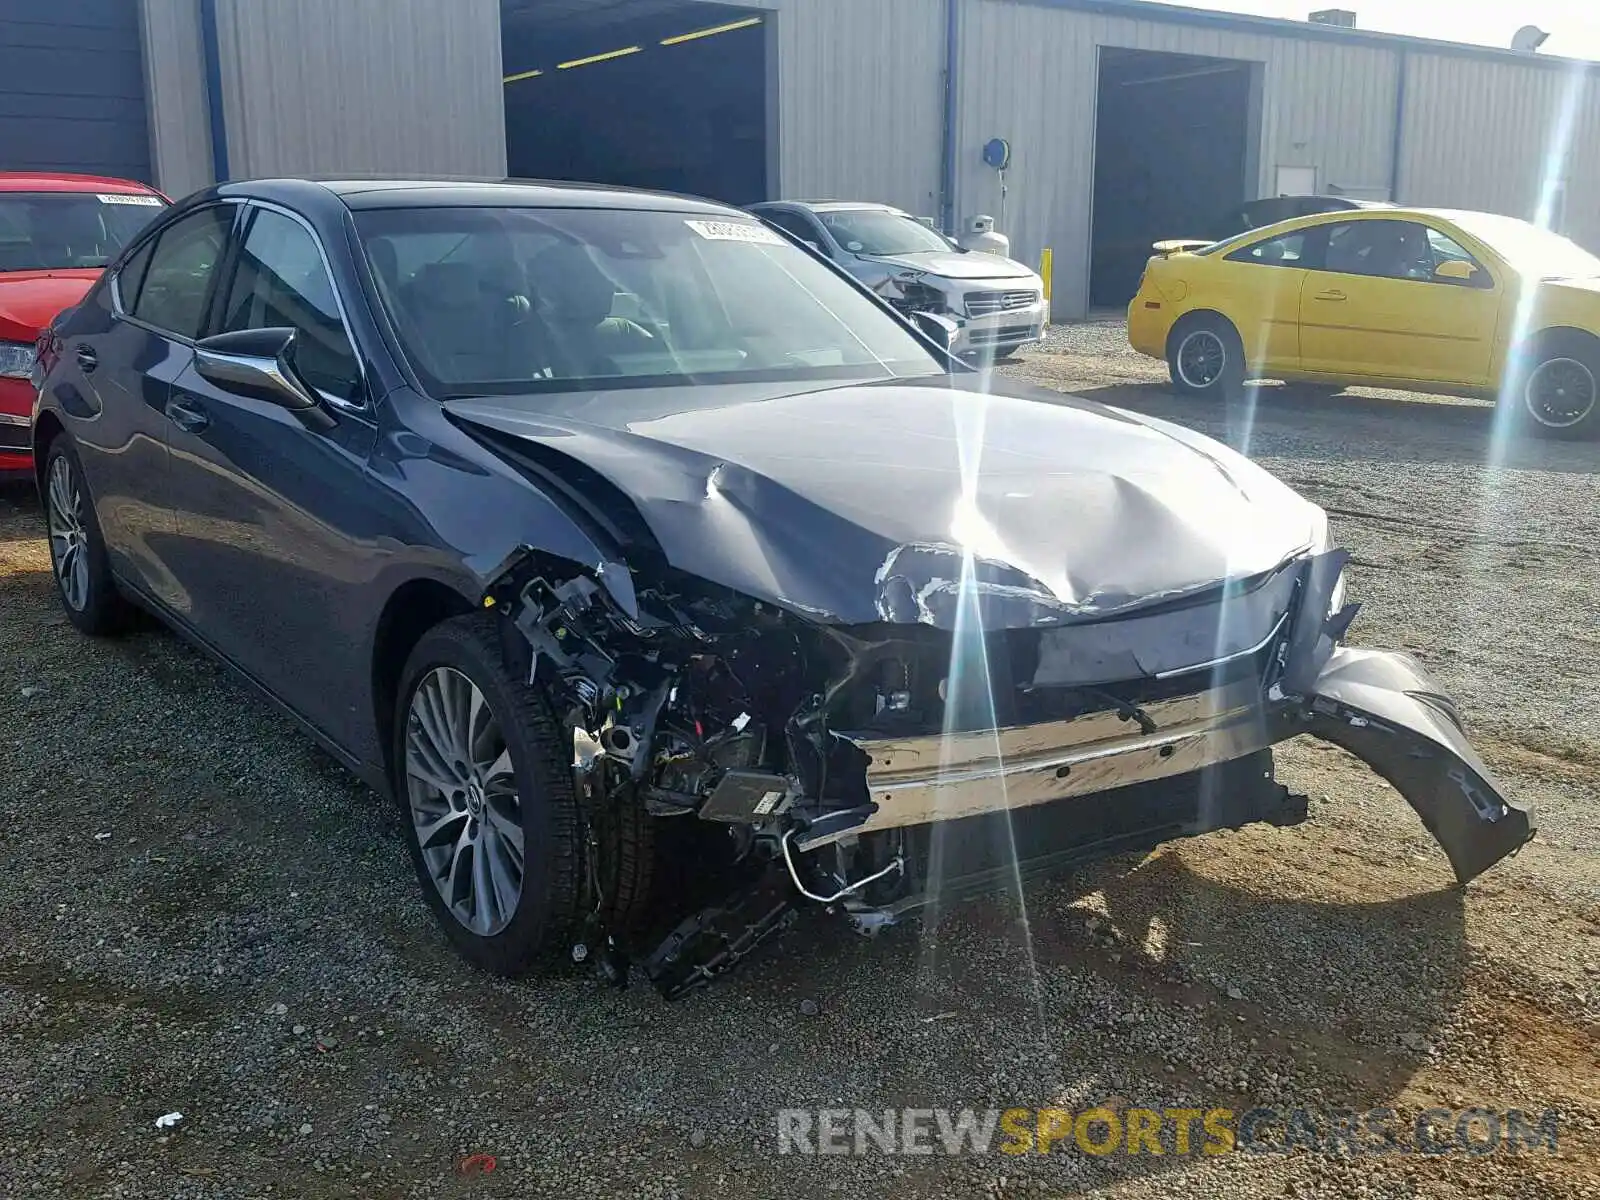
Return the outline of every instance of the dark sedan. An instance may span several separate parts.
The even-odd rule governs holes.
[[[1231,209],[1212,223],[1209,234],[1216,240],[1224,240],[1240,233],[1300,217],[1324,213],[1391,207],[1385,203],[1332,195],[1281,195],[1248,201]]]
[[[283,180],[229,185],[188,198],[153,225],[43,339],[32,440],[59,590],[70,621],[91,635],[117,630],[132,604],[148,609],[265,692],[343,763],[398,802],[426,899],[464,957],[509,974],[564,954],[622,982],[634,956],[668,996],[712,979],[810,903],[873,930],[935,896],[1243,822],[1301,820],[1305,804],[1272,781],[1272,745],[1304,731],[1344,746],[1387,776],[1438,839],[1463,881],[1520,847],[1531,834],[1468,744],[1453,706],[1409,657],[1338,645],[1353,615],[1324,513],[1238,454],[1182,427],[972,373],[852,278],[735,209],[680,198],[579,187]]]

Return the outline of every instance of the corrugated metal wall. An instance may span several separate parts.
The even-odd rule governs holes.
[[[1318,167],[1320,185],[1385,190],[1390,168],[1397,68],[1393,52],[1361,44],[1343,45],[1190,25],[1098,15],[1012,0],[964,0],[959,87],[957,211],[963,218],[981,210],[999,216],[998,176],[981,162],[980,147],[991,137],[1006,137],[1013,146],[1004,224],[1017,257],[1035,264],[1044,245],[1054,251],[1054,312],[1059,319],[1085,316],[1090,237],[1098,47],[1110,46],[1235,59],[1260,64],[1262,100],[1260,119],[1259,187],[1269,191],[1278,165]]]
[[[943,119],[944,0],[778,0],[774,19],[777,42],[778,142],[776,198],[862,198],[893,204],[920,215],[937,216]]]
[[[149,181],[151,173],[142,66],[137,30],[138,12],[123,0],[0,0],[0,167],[11,170],[73,171]]]
[[[1486,210],[1531,219],[1537,214],[1545,186],[1564,184],[1565,202],[1558,200],[1550,217],[1552,224],[1591,249],[1600,250],[1600,103],[1600,77],[1569,67],[1467,59],[1411,52],[1408,65],[1400,190],[1405,203]]]
[[[397,173],[499,176],[506,174],[499,1],[484,0],[216,0],[230,175]]]
[[[213,183],[213,164],[198,5],[194,0],[142,0],[141,26],[154,183],[174,199]]]

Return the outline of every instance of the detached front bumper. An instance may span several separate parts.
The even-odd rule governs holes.
[[[1459,881],[1465,883],[1521,847],[1534,834],[1527,814],[1509,804],[1463,733],[1452,706],[1417,661],[1404,654],[1341,647],[1331,651],[1309,697],[1272,699],[1251,679],[1144,706],[1149,731],[1112,710],[1046,724],[981,732],[857,742],[868,758],[867,780],[874,811],[860,824],[797,838],[797,848],[808,850],[857,834],[948,822],[985,814],[1023,809],[1188,774],[1234,762],[1303,732],[1340,746],[1367,763],[1405,797],[1443,848]]]

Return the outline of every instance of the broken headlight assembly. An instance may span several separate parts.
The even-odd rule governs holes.
[[[902,313],[924,312],[943,314],[951,311],[949,299],[943,291],[915,276],[903,276],[887,280],[879,289],[880,295]]]

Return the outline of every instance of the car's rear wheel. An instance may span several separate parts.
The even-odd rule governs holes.
[[[456,949],[472,963],[498,974],[521,975],[569,949],[577,929],[584,882],[581,819],[573,784],[571,743],[541,693],[514,676],[505,663],[493,615],[476,614],[448,620],[423,635],[407,661],[399,691],[394,756],[396,785],[412,857],[429,904]]]
[[[1515,406],[1519,425],[1530,434],[1550,438],[1574,440],[1600,436],[1600,347],[1581,335],[1558,335],[1546,339],[1527,355],[1522,369],[1513,377],[1510,399]]]
[[[61,602],[69,620],[80,630],[91,635],[107,635],[123,628],[131,609],[118,591],[112,576],[101,529],[83,477],[80,460],[65,434],[55,437],[47,453],[44,478],[44,503],[53,574]]]
[[[1169,371],[1173,385],[1181,393],[1194,396],[1229,397],[1236,395],[1242,386],[1245,376],[1244,351],[1241,339],[1231,323],[1217,314],[1199,313],[1181,319],[1169,335],[1167,348]]]

